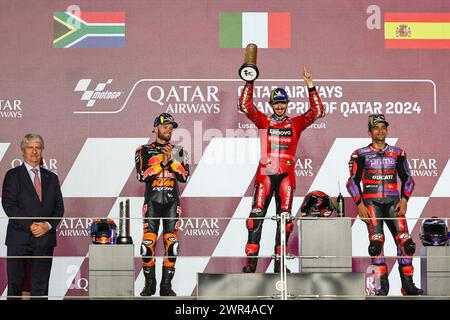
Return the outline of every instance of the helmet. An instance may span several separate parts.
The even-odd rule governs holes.
[[[336,207],[332,199],[325,193],[321,191],[316,190],[308,193],[305,197],[302,203],[301,208],[301,212],[302,216],[327,217],[331,216],[336,210]]]
[[[281,88],[276,88],[271,91],[270,99],[269,103],[272,104],[279,102],[289,102],[289,99],[287,94],[285,90]]]
[[[115,244],[117,239],[117,228],[114,220],[108,218],[106,219],[98,219],[94,220],[91,226],[91,235],[92,243],[97,244]]]
[[[432,219],[426,219],[423,221],[419,236],[424,246],[447,246],[448,242],[448,230],[447,225],[445,220],[434,217],[430,218]]]
[[[389,125],[389,124],[385,119],[385,118],[384,114],[372,114],[374,115],[369,115],[368,127],[368,131],[372,131],[371,130],[376,124],[381,122],[385,124],[387,128]]]
[[[173,117],[173,116],[168,113],[161,113],[159,116],[154,119],[154,127],[157,127],[158,125],[165,124],[170,124],[170,122],[173,126],[173,128],[177,128],[178,126]]]

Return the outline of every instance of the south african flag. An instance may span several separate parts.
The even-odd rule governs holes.
[[[65,12],[54,12],[53,16],[54,24],[54,33],[53,44],[54,48],[123,48],[125,44],[125,12],[80,12],[76,14]]]

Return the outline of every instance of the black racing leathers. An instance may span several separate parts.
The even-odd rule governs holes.
[[[163,163],[163,154],[161,150],[166,144],[154,143],[140,146],[136,151],[135,157],[137,177],[138,180],[145,183],[145,198],[143,208],[143,226],[144,230],[141,251],[144,263],[144,267],[153,267],[155,264],[154,251],[158,235],[158,231],[160,223],[160,218],[163,218],[163,237],[165,250],[164,267],[174,267],[178,250],[178,240],[177,236],[178,228],[178,219],[181,213],[180,200],[178,185],[179,182],[186,182],[189,176],[189,168],[186,151],[181,146],[174,146],[173,151],[173,157],[165,166]]]

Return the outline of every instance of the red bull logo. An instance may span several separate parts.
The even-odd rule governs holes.
[[[151,166],[161,163],[163,160],[163,154],[159,154],[156,156],[151,157],[148,161],[148,165]]]

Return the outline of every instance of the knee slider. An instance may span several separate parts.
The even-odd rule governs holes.
[[[152,259],[153,261],[154,252],[154,248],[156,243],[157,237],[157,235],[153,233],[144,233],[142,242],[141,247],[141,255],[143,258],[144,263],[149,263]]]
[[[368,251],[370,256],[377,256],[381,255],[383,248],[383,246],[384,242],[380,241],[371,241],[369,246]]]
[[[416,246],[412,239],[411,238],[406,241],[405,240],[403,247],[404,245],[404,250],[407,255],[413,255],[415,253],[416,247]]]
[[[262,223],[262,219],[252,219],[255,218],[259,218],[264,216],[264,213],[262,209],[253,209],[250,214],[249,218],[246,221],[246,226],[249,231],[253,231],[256,228]]]

